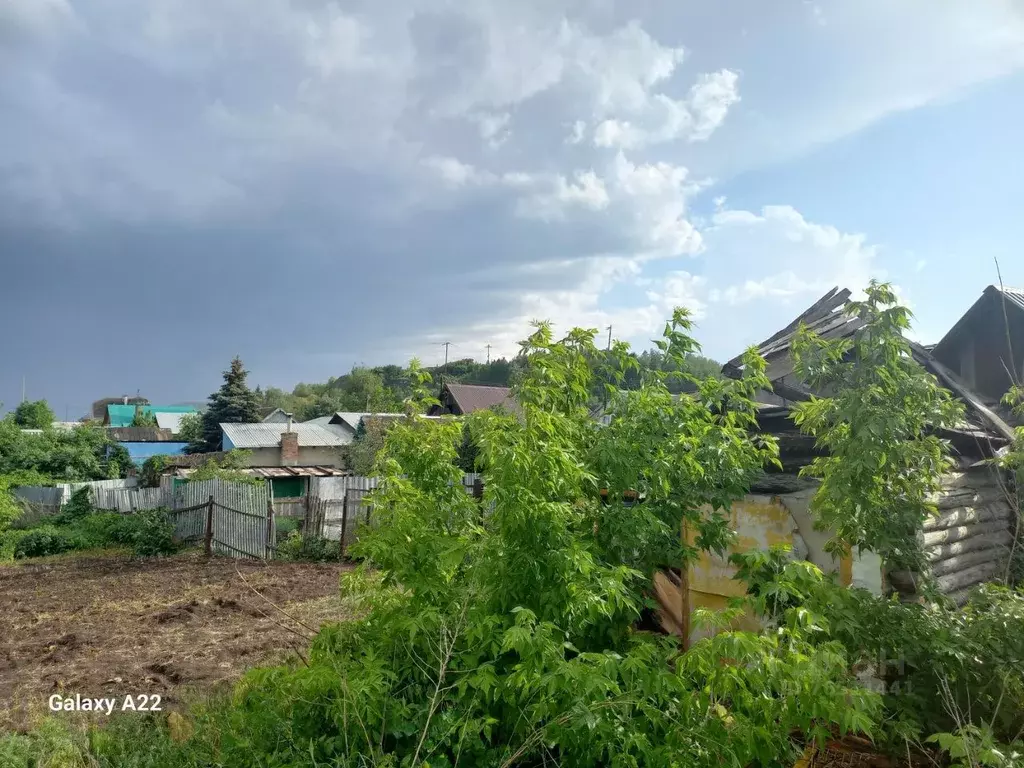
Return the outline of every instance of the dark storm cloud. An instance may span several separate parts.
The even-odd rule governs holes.
[[[676,259],[678,271],[701,246],[688,214],[699,181],[684,166],[714,174],[714,162],[698,163],[706,137],[738,102],[737,79],[717,50],[722,15],[673,10],[674,4],[574,0],[345,2],[321,0],[146,0],[7,0],[0,5],[0,360],[0,401],[13,405],[26,375],[31,396],[44,396],[78,416],[91,399],[140,389],[154,400],[197,399],[211,391],[231,355],[241,353],[258,383],[284,385],[341,374],[355,362],[401,362],[410,353],[428,354],[437,333],[454,333],[472,355],[488,341],[510,345],[534,311],[557,315],[560,322],[606,323],[593,302],[612,286],[630,280],[651,258]],[[620,319],[641,334],[671,301],[690,299],[696,281],[676,274],[638,317]],[[619,127],[619,142],[596,148],[595,130],[606,119]],[[742,1],[731,9],[751,17],[761,4]],[[750,101],[765,112],[773,95],[767,90]],[[795,3],[786,18],[808,16],[806,4]],[[737,141],[711,155],[736,157]],[[681,48],[686,42],[701,46],[687,59]],[[736,58],[753,73],[754,60]]]

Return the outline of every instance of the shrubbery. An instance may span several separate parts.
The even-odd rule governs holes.
[[[69,551],[76,548],[69,530],[49,525],[45,525],[26,531],[17,543],[14,550],[14,557],[18,559],[54,555]]]
[[[809,562],[791,562],[782,551],[754,552],[735,558],[750,594],[722,612],[696,611],[695,621],[721,630],[691,647],[635,628],[656,569],[690,562],[704,552],[725,553],[733,541],[728,512],[764,466],[778,458],[774,439],[750,435],[756,420],[755,391],[768,387],[764,360],[748,352],[741,381],[693,380],[694,396],[673,398],[660,371],[642,370],[639,390],[609,393],[610,425],[601,428],[589,416],[595,331],[575,330],[558,342],[544,323],[524,345],[524,369],[516,394],[522,414],[479,412],[466,418],[486,482],[484,508],[464,491],[457,462],[463,424],[414,418],[393,424],[377,462],[383,480],[371,498],[377,523],[352,548],[365,567],[343,578],[343,592],[361,618],[321,629],[303,662],[249,672],[229,697],[191,711],[192,737],[178,741],[165,729],[141,736],[119,725],[91,740],[90,756],[99,766],[286,766],[489,767],[560,765],[569,768],[707,767],[752,768],[793,764],[805,741],[856,732],[898,748],[901,755],[933,738],[960,766],[1018,766],[1024,691],[1024,596],[1003,589],[985,588],[963,612],[940,601],[909,605],[839,586]],[[881,392],[890,384],[929,405],[892,403],[907,411],[868,448],[871,461],[898,459],[898,472],[879,472],[885,494],[835,462],[816,463],[824,481],[814,511],[834,520],[851,500],[865,500],[837,525],[835,549],[870,541],[901,567],[914,567],[919,553],[899,540],[923,514],[921,500],[949,448],[922,435],[920,422],[952,413],[922,370],[909,364],[893,338],[903,317],[883,310],[892,295],[874,286],[859,309],[865,322],[855,343],[835,354],[857,358],[862,345],[884,346],[887,354],[870,357]],[[848,448],[837,414],[858,434],[861,412],[874,424],[877,403],[861,411],[848,398],[804,407],[803,424],[835,448]],[[695,352],[686,314],[678,310],[658,346],[670,362]],[[883,696],[862,686],[854,674],[863,666],[891,660],[902,666],[880,669],[890,684]],[[728,629],[745,609],[761,615],[766,627],[757,633]],[[629,356],[617,344],[603,356],[615,376],[629,372]],[[415,364],[411,373],[421,404],[433,403]],[[804,340],[805,364],[830,351]],[[291,537],[286,544],[298,551],[320,545]],[[680,540],[682,521],[695,536]],[[629,490],[643,503],[622,501]]]
[[[75,493],[59,514],[25,530],[11,530],[0,533],[0,561],[55,555],[70,551],[104,548],[130,548],[134,555],[141,557],[171,554],[177,549],[173,527],[162,510],[150,510],[128,515],[124,514],[94,511],[89,500],[88,489]]]
[[[340,560],[340,542],[331,540],[321,536],[304,536],[297,530],[291,530],[283,541],[278,544],[277,554],[280,558],[289,560],[317,562],[336,561]]]

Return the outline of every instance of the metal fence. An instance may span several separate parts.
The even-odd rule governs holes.
[[[83,482],[79,483],[63,483],[52,486],[23,486],[13,489],[14,496],[26,506],[26,512],[30,512],[38,517],[58,513],[63,505],[69,501],[73,493],[83,488],[90,488],[93,503],[104,494],[134,489],[137,483],[135,478]]]

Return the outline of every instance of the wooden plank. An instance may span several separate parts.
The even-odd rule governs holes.
[[[938,546],[956,542],[977,536],[1008,531],[1009,527],[1007,523],[1003,521],[994,522],[954,527],[929,531],[924,533],[924,542],[926,547]]]
[[[759,350],[764,348],[796,330],[801,322],[813,321],[830,312],[847,301],[851,294],[848,289],[839,290],[838,286],[834,287],[802,313],[788,325],[758,345]],[[742,362],[743,353],[728,362],[728,366],[738,367]]]
[[[968,406],[976,412],[986,424],[1003,437],[1012,442],[1016,439],[1016,432],[990,409],[971,391],[964,385],[960,383],[955,375],[937,360],[926,350],[915,342],[908,342],[915,355],[924,366],[934,374],[950,389],[966,402]]]
[[[939,561],[932,565],[932,572],[936,577],[947,575],[965,570],[971,566],[992,562],[996,562],[1005,566],[1009,551],[1005,546],[973,551]]]

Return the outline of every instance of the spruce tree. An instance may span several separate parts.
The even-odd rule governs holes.
[[[232,361],[229,369],[223,373],[224,383],[217,392],[210,395],[209,405],[202,418],[202,440],[189,445],[188,452],[193,453],[220,451],[222,446],[222,432],[219,425],[223,423],[254,423],[260,421],[258,399],[255,393],[248,388],[246,381],[247,373],[240,358],[236,356]]]

